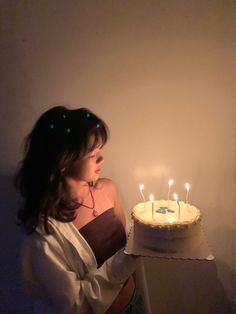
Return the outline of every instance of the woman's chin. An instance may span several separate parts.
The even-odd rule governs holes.
[[[95,182],[99,179],[100,175],[100,173],[97,173],[99,174],[95,174],[92,178],[91,181],[94,182]]]

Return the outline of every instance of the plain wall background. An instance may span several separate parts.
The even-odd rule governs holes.
[[[26,312],[27,308],[16,280],[18,273],[16,263],[21,236],[19,230],[13,225],[17,203],[17,198],[12,187],[12,175],[21,156],[20,147],[23,138],[29,131],[40,114],[51,106],[58,104],[69,104],[72,108],[84,106],[94,111],[106,121],[111,131],[111,139],[104,151],[106,161],[102,175],[112,178],[117,184],[122,202],[128,217],[134,204],[140,201],[138,185],[144,182],[147,194],[152,193],[159,198],[167,198],[167,181],[171,176],[176,180],[175,190],[181,198],[185,197],[183,185],[187,180],[192,185],[189,201],[201,209],[203,216],[202,223],[210,246],[214,254],[219,277],[229,298],[236,298],[235,270],[235,221],[235,174],[236,110],[235,106],[236,2],[231,0],[199,1],[194,0],[166,1],[63,1],[52,1],[1,1],[1,96],[2,102],[0,110],[1,128],[0,136],[1,150],[0,158],[1,174],[0,180],[1,198],[1,246],[6,254],[1,254],[2,290],[2,307],[7,313]],[[197,275],[195,287],[189,274],[207,274],[207,266],[180,262],[149,260],[144,261],[150,291],[157,291],[165,287],[157,300],[151,299],[152,307],[163,313],[173,313],[169,300],[180,301],[188,287],[188,298],[196,311],[201,302],[195,296],[200,287],[204,290],[204,279]],[[224,293],[220,289],[212,291],[212,301],[217,294],[224,304]],[[183,272],[178,281],[173,280],[175,273]],[[203,292],[202,303],[206,302],[207,297]],[[151,268],[156,276],[148,276]],[[17,299],[13,304],[10,298],[14,295]],[[176,292],[168,295],[169,288]],[[178,288],[182,277],[182,290]],[[217,282],[216,271],[212,271]]]

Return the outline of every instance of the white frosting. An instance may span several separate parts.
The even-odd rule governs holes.
[[[154,226],[160,226],[181,225],[190,224],[196,221],[200,218],[200,211],[195,207],[191,205],[187,204],[183,202],[179,202],[179,204],[175,201],[159,200],[161,201],[154,201],[154,206],[152,206],[152,202],[149,201],[145,203],[140,203],[135,206],[133,210],[133,215],[136,219],[145,224],[150,224]]]

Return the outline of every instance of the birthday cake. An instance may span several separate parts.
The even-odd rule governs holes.
[[[139,244],[145,247],[162,252],[183,252],[195,247],[200,244],[200,223],[201,215],[200,210],[193,206],[192,205],[181,202],[162,200],[159,201],[140,203],[133,208],[132,215],[134,222],[134,240]]]

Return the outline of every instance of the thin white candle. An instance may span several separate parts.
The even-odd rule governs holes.
[[[189,195],[190,185],[189,183],[185,183],[186,194],[186,198],[185,203],[188,205],[189,200],[188,199]]]
[[[152,218],[154,221],[154,197],[152,193],[149,197],[150,202],[151,200],[152,206]]]
[[[168,202],[169,202],[171,190],[171,186],[174,184],[174,180],[172,179],[171,178],[168,182]]]
[[[178,196],[175,192],[173,195],[174,200],[177,202],[179,210],[178,218],[180,221],[180,205],[178,200]]]
[[[145,204],[145,198],[143,193],[144,187],[144,185],[142,184],[140,184],[139,187],[140,192],[142,196],[144,202]]]
[[[145,201],[146,203],[145,198],[143,193],[144,185],[145,184],[140,184],[139,187],[139,189],[143,199],[144,209],[145,207]]]

